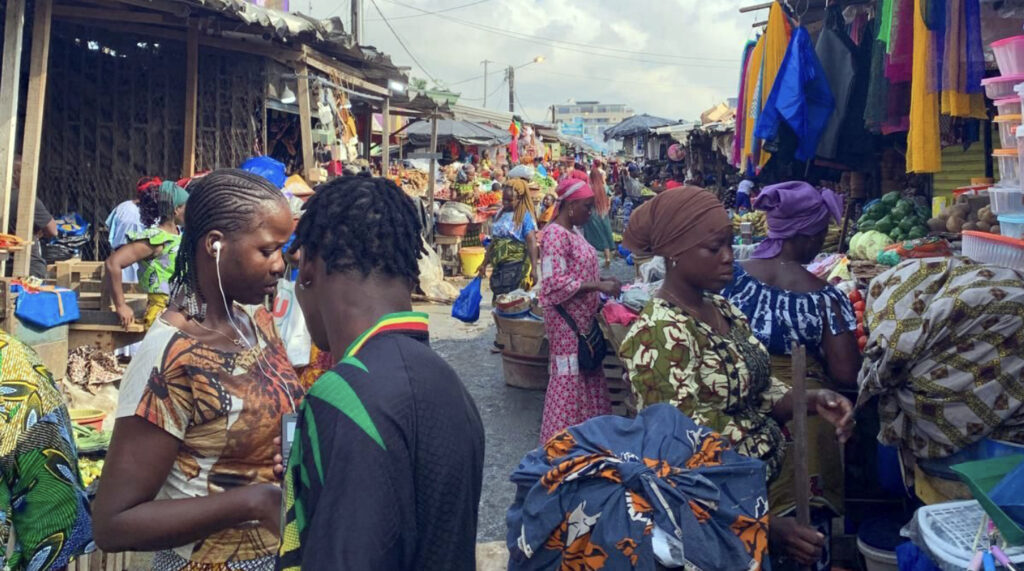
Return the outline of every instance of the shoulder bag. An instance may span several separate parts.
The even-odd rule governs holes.
[[[554,307],[571,328],[578,338],[578,363],[580,371],[592,371],[601,369],[608,351],[607,344],[596,318],[592,320],[590,328],[585,334],[581,332],[576,323],[560,303]]]

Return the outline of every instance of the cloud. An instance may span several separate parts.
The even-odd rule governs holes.
[[[669,0],[488,0],[433,16],[415,10],[437,11],[470,4],[471,0],[365,0],[364,42],[387,52],[398,65],[413,66],[412,76],[425,77],[428,73],[462,94],[464,104],[482,106],[484,90],[482,59],[492,60],[488,82],[488,108],[508,109],[508,91],[501,68],[522,65],[543,54],[545,62],[521,68],[516,73],[517,110],[523,108],[527,117],[538,122],[548,115],[548,106],[572,99],[628,104],[638,111],[669,118],[694,119],[707,108],[724,99],[736,96],[740,56],[756,16],[738,14],[738,8],[747,0]],[[312,0],[313,16],[337,15],[348,21],[348,0]],[[416,66],[378,16],[374,1],[426,70]]]

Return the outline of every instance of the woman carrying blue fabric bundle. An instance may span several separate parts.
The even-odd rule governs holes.
[[[842,216],[842,199],[829,189],[819,190],[804,182],[794,181],[766,187],[753,203],[754,208],[766,212],[769,237],[755,249],[750,260],[734,264],[733,280],[723,291],[723,295],[749,318],[753,334],[771,353],[771,375],[787,385],[791,384],[791,346],[795,341],[806,347],[809,357],[807,365],[807,389],[856,389],[860,359],[855,336],[856,323],[854,309],[847,296],[804,269],[820,251],[831,220],[839,221]],[[843,512],[844,476],[839,447],[832,427],[822,418],[808,418],[809,471],[813,519],[825,522]],[[790,514],[794,508],[792,468],[785,464],[771,490],[771,506],[774,515],[783,516]]]

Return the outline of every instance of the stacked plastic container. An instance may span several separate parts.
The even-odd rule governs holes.
[[[998,112],[993,121],[999,127],[1000,147],[993,152],[993,159],[999,166],[1000,181],[988,190],[992,210],[999,222],[999,234],[971,231],[963,232],[963,254],[976,260],[1024,270],[1024,130],[1022,116],[1024,105],[1024,34],[995,41],[991,45],[1001,76],[983,79],[982,84],[988,97],[993,100]]]

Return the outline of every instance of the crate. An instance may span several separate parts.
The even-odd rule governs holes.
[[[635,418],[637,412],[635,400],[630,385],[626,379],[626,371],[620,359],[614,355],[608,355],[603,364],[604,373],[612,406],[613,415]]]
[[[97,550],[89,554],[81,556],[71,561],[67,568],[70,571],[128,571],[131,567],[130,563],[131,553],[127,552],[119,553],[107,553]]]

